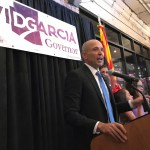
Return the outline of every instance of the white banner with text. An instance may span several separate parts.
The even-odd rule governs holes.
[[[75,26],[69,24],[50,16],[43,13],[25,5],[13,0],[0,0],[0,46],[5,47],[21,50],[37,53],[54,56],[64,58],[76,60],[81,60],[81,58],[79,46],[76,29]]]

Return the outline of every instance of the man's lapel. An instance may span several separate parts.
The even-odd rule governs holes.
[[[89,69],[85,64],[83,67],[83,71],[84,71],[86,75],[89,80],[90,83],[91,81],[91,84],[94,88],[99,98],[103,103],[105,106],[104,101],[102,95],[102,93],[101,93],[98,85],[93,75]]]

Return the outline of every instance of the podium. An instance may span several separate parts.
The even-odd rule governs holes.
[[[98,136],[94,138],[93,139],[91,143],[91,150],[127,150],[149,150],[150,148],[150,114],[146,114],[148,115],[143,116],[132,121],[125,125],[123,126],[126,128],[127,132],[127,137],[128,139],[126,143],[121,143],[116,141],[109,135],[107,135],[103,134]]]

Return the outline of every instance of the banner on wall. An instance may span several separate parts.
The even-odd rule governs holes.
[[[25,5],[13,0],[2,0],[4,1],[0,1],[0,46],[5,47],[21,50],[37,53],[49,55],[64,58],[76,60],[81,60],[81,58],[79,46],[76,29],[75,26],[69,24],[50,16],[43,13]]]

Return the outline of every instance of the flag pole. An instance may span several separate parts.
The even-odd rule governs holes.
[[[101,24],[101,19],[98,15],[98,22],[100,26]]]

